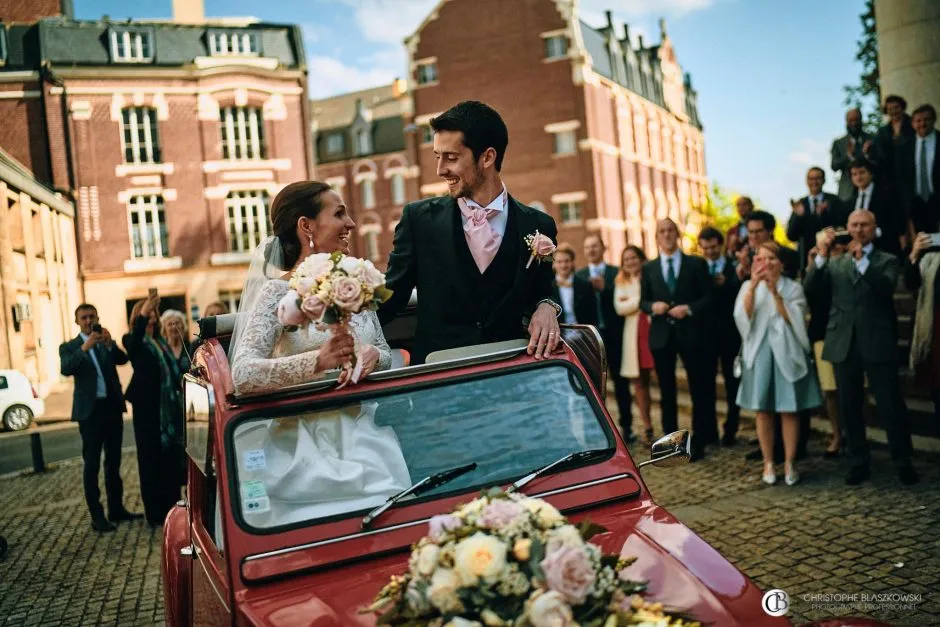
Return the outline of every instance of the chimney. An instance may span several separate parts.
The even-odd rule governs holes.
[[[206,22],[204,6],[204,0],[172,0],[173,16],[173,21],[177,23],[186,24],[201,24]]]

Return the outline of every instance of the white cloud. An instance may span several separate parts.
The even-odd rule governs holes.
[[[411,35],[437,4],[439,0],[341,0],[354,9],[356,21],[364,38],[369,41],[401,46],[405,37]]]
[[[813,165],[822,165],[828,162],[828,147],[822,142],[811,139],[804,138],[799,140],[799,147],[795,150],[791,151],[789,155],[789,161],[792,163],[809,167]]]
[[[309,60],[309,82],[310,94],[313,99],[318,99],[389,83],[402,73],[386,66],[377,66],[366,69],[344,64],[336,58],[321,56],[311,56]]]

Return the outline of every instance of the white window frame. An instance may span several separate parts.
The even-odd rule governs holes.
[[[361,129],[356,132],[356,149],[358,155],[369,155],[372,151],[372,145],[370,133],[367,129]]]
[[[364,209],[371,209],[376,206],[375,183],[373,179],[367,178],[360,182],[360,200]]]
[[[341,133],[333,133],[326,136],[326,151],[328,155],[335,155],[344,152],[345,148],[345,136]]]
[[[390,178],[390,184],[392,204],[397,205],[403,205],[406,201],[406,186],[404,174],[399,173],[395,173]]]
[[[125,164],[152,164],[161,162],[158,129],[158,117],[156,109],[151,107],[136,107],[132,106],[121,109],[120,132],[121,146]],[[131,159],[128,159],[128,149],[131,150]],[[130,145],[128,145],[128,131],[130,135]]]
[[[438,74],[436,65],[436,61],[425,61],[417,64],[416,69],[416,83],[419,85],[427,85],[435,83],[438,81]]]
[[[218,297],[218,301],[226,305],[229,312],[234,313],[238,311],[238,307],[242,294],[242,290],[233,289],[231,290],[219,290]]]
[[[7,50],[7,35],[6,28],[5,24],[0,23],[0,67],[4,66],[6,63],[8,51]]]
[[[576,154],[578,149],[577,130],[566,130],[553,133],[553,155],[562,156]]]
[[[264,136],[264,121],[261,107],[245,106],[228,106],[220,108],[220,114],[222,150],[222,159],[228,161],[240,161],[263,160],[265,155]]]
[[[570,45],[567,36],[562,34],[547,36],[543,38],[543,55],[545,60],[550,60],[566,58],[568,53],[568,49]],[[562,44],[559,46],[559,41]]]
[[[154,39],[152,31],[144,30],[123,28],[117,29],[113,27],[110,31],[110,38],[111,58],[113,62],[122,63],[151,63],[154,59]]]
[[[227,56],[248,57],[260,55],[260,40],[257,33],[242,31],[215,30],[208,33],[209,52],[211,56]]]
[[[251,253],[269,233],[269,205],[268,194],[263,190],[238,190],[230,192],[225,200],[226,231],[229,243],[229,251],[235,253]]]
[[[138,194],[131,196],[128,200],[128,230],[130,242],[131,259],[153,259],[170,257],[165,207],[162,195],[148,194]],[[137,233],[139,241],[140,254],[136,253],[134,218],[137,218]]]
[[[569,225],[572,224],[580,224],[583,219],[583,205],[581,201],[567,201],[558,204],[560,220],[561,224]]]

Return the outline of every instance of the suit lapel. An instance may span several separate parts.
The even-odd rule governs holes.
[[[663,275],[663,265],[661,257],[657,257],[652,263],[655,276],[654,279],[661,287],[665,294],[669,294],[669,288]]]

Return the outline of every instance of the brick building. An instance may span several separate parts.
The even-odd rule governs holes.
[[[318,179],[329,183],[343,195],[357,223],[357,237],[352,246],[352,253],[372,260],[383,270],[387,262],[395,227],[405,204],[419,197],[418,171],[413,152],[408,146],[410,139],[408,124],[410,102],[405,81],[396,81],[391,84],[311,102],[314,129]]]
[[[98,305],[103,323],[116,333],[126,330],[129,307],[152,287],[159,288],[164,306],[194,313],[216,298],[237,304],[250,251],[269,230],[268,202],[286,183],[307,178],[314,164],[309,135],[305,57],[299,27],[234,19],[205,21],[198,2],[174,3],[190,12],[176,21],[74,21],[67,14],[30,23],[7,22],[1,29],[5,44],[0,75],[0,144],[53,188],[71,193],[77,206],[76,228],[85,299]],[[55,0],[41,0],[54,13]]]
[[[75,242],[74,207],[69,201],[38,182],[27,168],[0,148],[0,369],[12,369],[22,371],[44,397],[59,378],[58,345],[74,336],[74,310],[82,299]]]

